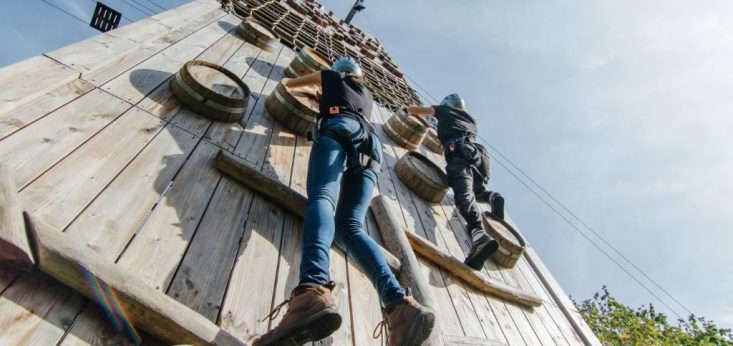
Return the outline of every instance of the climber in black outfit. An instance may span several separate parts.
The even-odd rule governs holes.
[[[466,221],[472,241],[471,249],[464,263],[476,270],[480,270],[483,266],[485,260],[498,249],[498,243],[489,236],[483,228],[480,209],[476,201],[490,203],[493,214],[499,218],[504,218],[504,198],[497,192],[487,190],[486,186],[489,178],[489,159],[485,147],[475,142],[477,127],[474,119],[466,110],[465,103],[459,95],[452,94],[445,97],[440,105],[427,107],[417,106],[407,106],[407,113],[416,116],[434,116],[438,122],[437,131],[439,139],[444,147],[445,157],[447,162],[446,171],[449,184],[453,190],[455,201],[459,211]]]

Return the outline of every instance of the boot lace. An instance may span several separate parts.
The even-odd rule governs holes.
[[[264,322],[269,319],[269,321],[276,319],[280,312],[282,308],[290,302],[289,298],[278,305],[267,315],[261,320],[259,321],[260,323]]]
[[[373,332],[373,338],[376,339],[380,338],[383,335],[387,336],[388,330],[388,323],[386,319],[383,319],[383,320],[379,322]]]

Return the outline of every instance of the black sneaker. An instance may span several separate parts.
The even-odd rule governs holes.
[[[482,270],[484,263],[488,257],[498,250],[499,245],[497,241],[485,234],[477,240],[473,242],[469,253],[464,262],[465,264],[475,270]]]
[[[505,201],[503,197],[501,195],[497,194],[496,194],[491,202],[491,209],[492,214],[496,216],[497,218],[502,219],[504,218],[504,205]]]

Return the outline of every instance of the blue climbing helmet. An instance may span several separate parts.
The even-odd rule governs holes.
[[[357,77],[362,77],[363,75],[362,70],[356,60],[351,57],[347,56],[343,56],[336,59],[333,64],[331,68],[333,71],[346,73],[351,74]]]
[[[463,99],[457,94],[451,94],[447,96],[442,100],[441,105],[447,105],[456,108],[460,109],[465,110],[465,103]]]

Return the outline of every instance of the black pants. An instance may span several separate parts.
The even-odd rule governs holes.
[[[475,196],[488,196],[491,192],[486,189],[485,183],[485,179],[481,174],[476,166],[468,161],[458,157],[448,157],[446,170],[449,186],[453,189],[455,202],[457,207],[467,224],[467,230],[469,233],[473,230],[479,228],[483,229],[481,218],[481,211]]]

